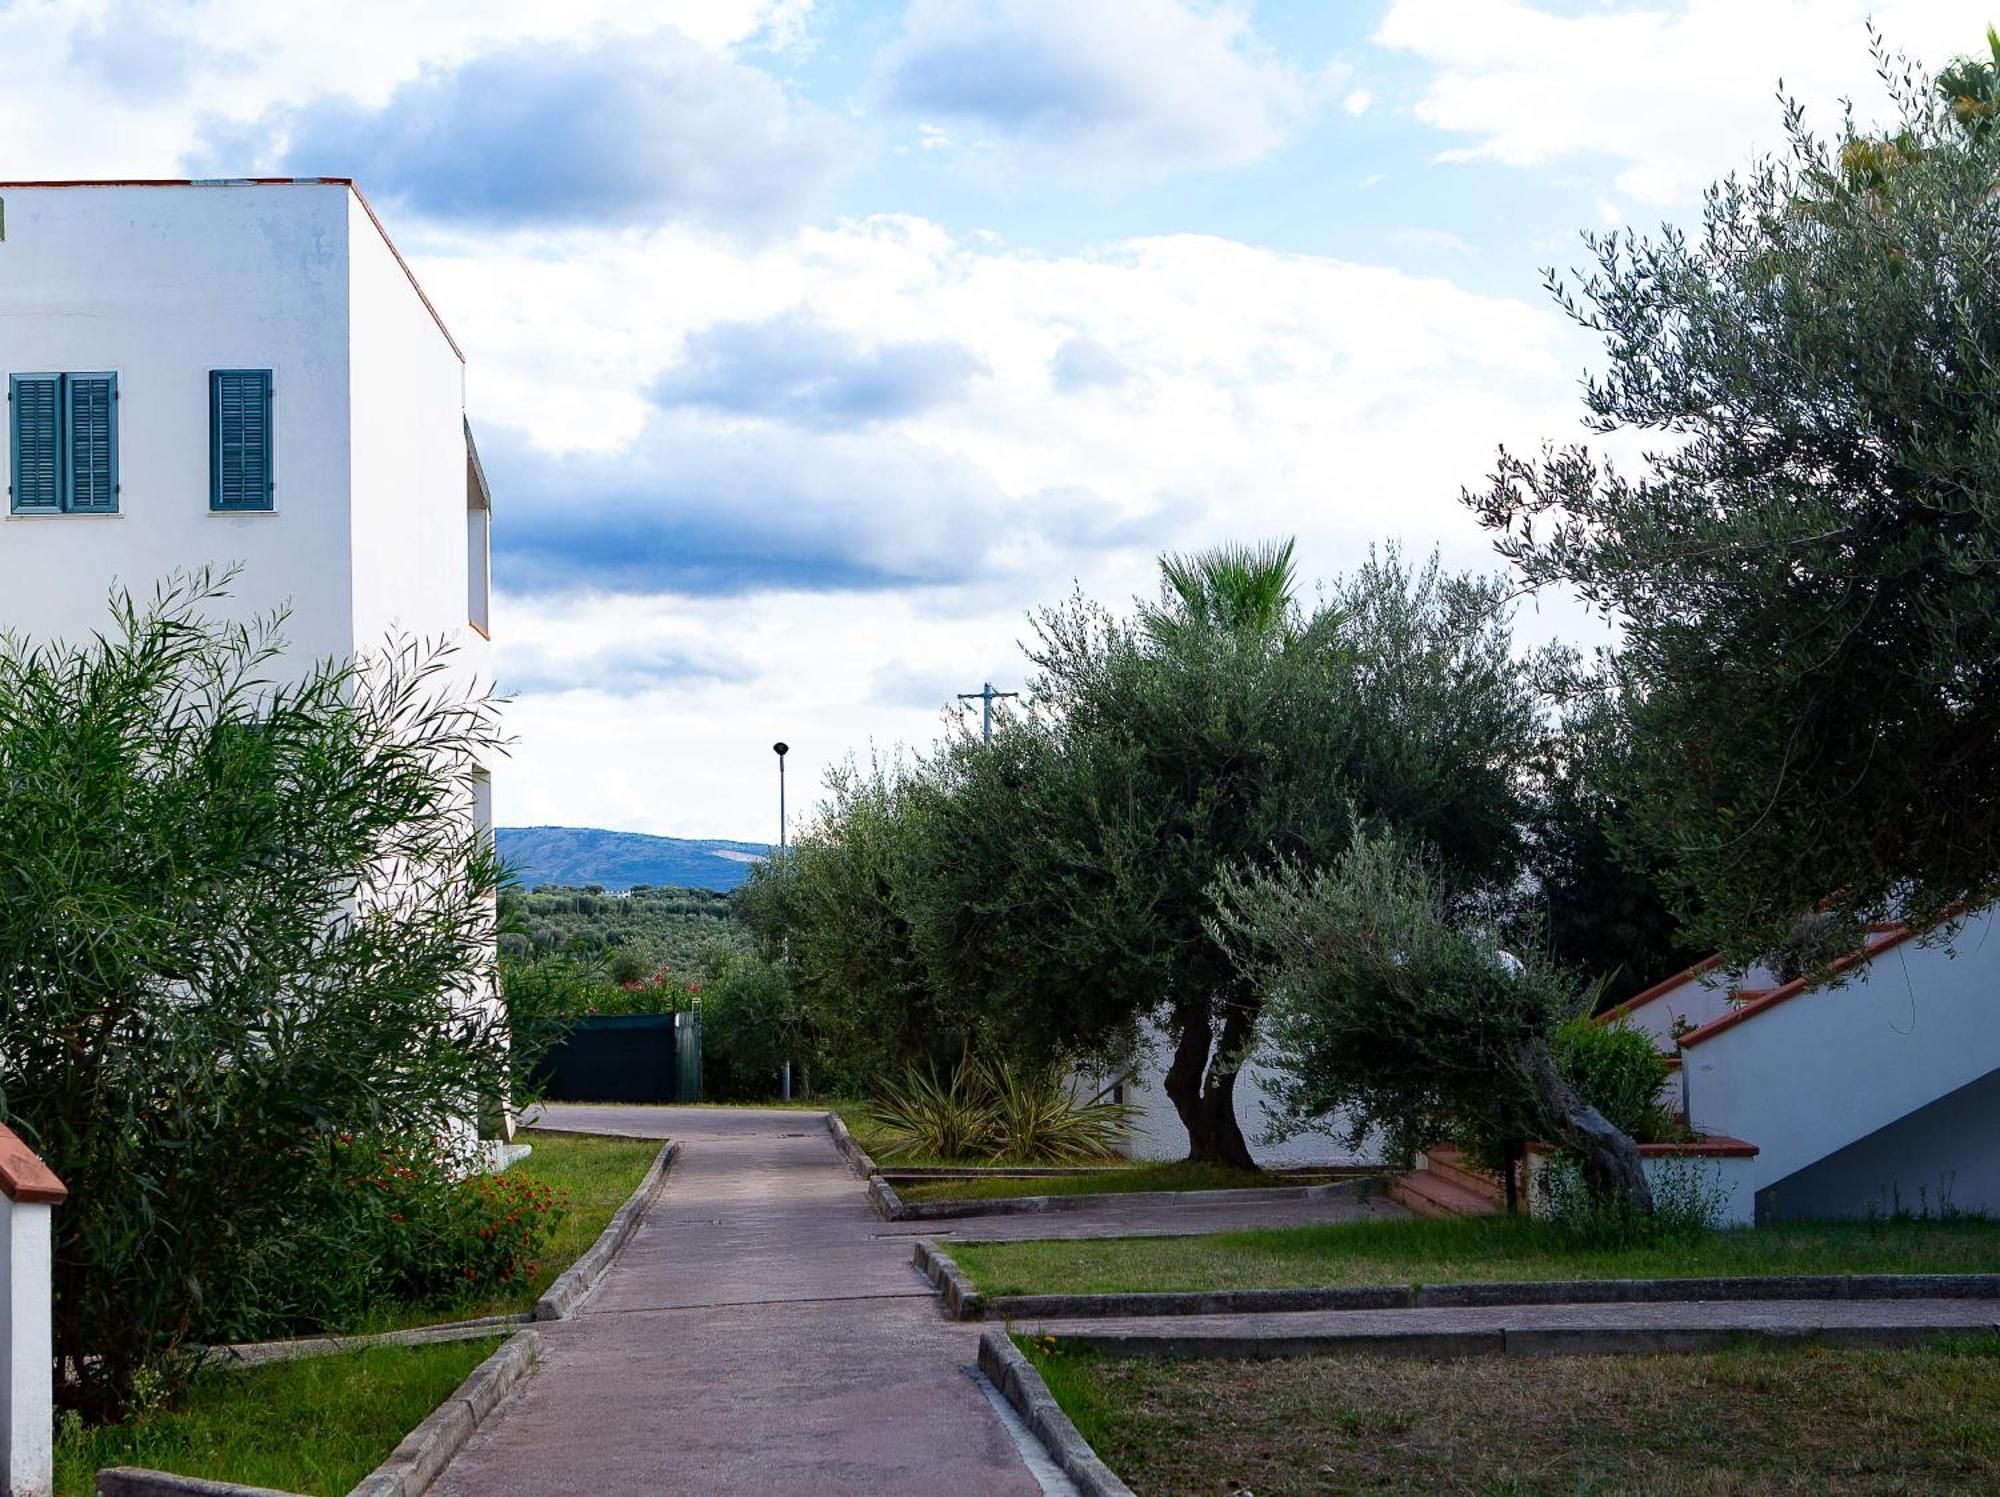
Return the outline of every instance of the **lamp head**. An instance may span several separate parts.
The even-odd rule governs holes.
[[[789,745],[781,741],[773,745],[774,752],[782,759],[789,752]]]

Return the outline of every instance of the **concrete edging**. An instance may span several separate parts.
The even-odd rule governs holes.
[[[1195,1201],[1245,1205],[1326,1199],[1357,1194],[1370,1177],[1360,1177],[1315,1185],[1211,1190],[1106,1192],[905,1203],[878,1174],[869,1184],[877,1210],[892,1220],[953,1220],[971,1217],[1052,1213],[1090,1209],[1111,1201],[1138,1206],[1172,1205]]]
[[[864,1179],[871,1179],[880,1173],[876,1163],[857,1142],[837,1112],[830,1110],[824,1114],[827,1127],[837,1150],[855,1173]]]
[[[982,1333],[977,1361],[980,1371],[990,1380],[1045,1447],[1058,1467],[1069,1477],[1083,1497],[1136,1497],[1131,1488],[1106,1466],[1058,1404],[1043,1379],[1004,1330],[989,1329]]]
[[[930,1240],[920,1239],[914,1247],[913,1264],[935,1286],[947,1316],[961,1320],[978,1320],[984,1318],[986,1303],[984,1296],[947,1253]]]
[[[535,1330],[519,1330],[481,1364],[418,1427],[407,1435],[381,1464],[350,1491],[347,1497],[421,1497],[451,1458],[538,1361],[541,1341]],[[278,1490],[129,1467],[100,1469],[94,1483],[98,1497],[298,1497]]]
[[[401,1442],[379,1466],[351,1490],[347,1497],[421,1497],[474,1431],[484,1424],[505,1396],[517,1386],[540,1358],[540,1336],[534,1329],[517,1332],[475,1369],[453,1394]]]
[[[2000,1329],[1993,1321],[1958,1326],[1929,1324],[1784,1327],[1547,1327],[1385,1330],[1350,1334],[1320,1333],[1261,1335],[1250,1333],[1203,1336],[1089,1330],[1059,1338],[1062,1346],[1109,1356],[1138,1359],[1267,1359],[1336,1355],[1377,1355],[1431,1357],[1624,1355],[1722,1350],[1745,1345],[1794,1346],[1913,1347],[1963,1334]]]
[[[556,1279],[536,1302],[531,1316],[534,1321],[560,1320],[566,1318],[598,1282],[615,1256],[634,1231],[656,1192],[660,1189],[681,1146],[678,1140],[664,1142],[644,1177],[589,1249]]]
[[[440,1323],[390,1332],[293,1338],[266,1342],[233,1344],[211,1349],[220,1359],[247,1366],[357,1351],[384,1345],[421,1345],[469,1339],[506,1332],[533,1322],[531,1312],[519,1313]]]
[[[931,1244],[919,1243],[915,1262],[938,1289],[947,1312],[959,1319],[1037,1320],[1092,1317],[1168,1317],[1192,1315],[1708,1301],[1962,1299],[2000,1299],[2000,1274],[1748,1276],[1674,1279],[1520,1281],[1253,1290],[985,1296],[954,1262]]]

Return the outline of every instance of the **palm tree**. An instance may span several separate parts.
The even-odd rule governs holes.
[[[1278,642],[1290,639],[1294,626],[1295,542],[1289,539],[1255,545],[1229,544],[1189,555],[1171,554],[1161,558],[1163,602],[1141,608],[1141,621],[1149,637],[1164,647],[1191,631]]]

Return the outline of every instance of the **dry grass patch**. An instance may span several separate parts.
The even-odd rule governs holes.
[[[1422,1361],[1351,1356],[1272,1361],[1131,1361],[1026,1348],[1062,1404],[1103,1458],[1144,1497],[1321,1497],[1325,1494],[1474,1494],[1479,1497],[1632,1493],[1655,1497],[1736,1497],[1740,1494],[1930,1494],[1995,1492],[2000,1481],[2000,1337],[1977,1337],[1911,1350],[1755,1349],[1676,1355]]]

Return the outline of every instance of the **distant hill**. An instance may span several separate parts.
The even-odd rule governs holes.
[[[521,886],[530,889],[546,884],[578,886],[598,884],[609,890],[625,890],[637,884],[723,890],[734,889],[746,879],[750,863],[768,856],[772,850],[768,844],[719,840],[686,839],[593,829],[543,826],[495,829],[499,854],[515,869]]]

